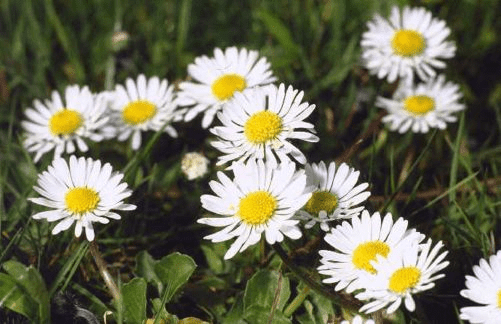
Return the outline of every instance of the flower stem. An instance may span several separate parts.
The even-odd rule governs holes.
[[[102,257],[100,253],[96,242],[92,241],[89,248],[101,275],[106,285],[110,291],[114,299],[118,302],[120,299],[120,293],[118,288],[116,284],[113,280],[112,277],[108,271],[106,263]]]
[[[310,287],[306,284],[301,291],[286,308],[284,311],[284,316],[289,318],[304,301],[310,291]]]

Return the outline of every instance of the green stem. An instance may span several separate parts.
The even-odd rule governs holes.
[[[310,291],[310,287],[306,285],[305,285],[301,291],[285,309],[284,312],[284,316],[286,317],[290,317],[304,301]]]

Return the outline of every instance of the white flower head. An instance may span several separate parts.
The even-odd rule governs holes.
[[[33,215],[33,219],[45,219],[50,222],[59,221],[51,233],[56,234],[67,229],[75,222],[75,236],[79,238],[84,227],[87,240],[92,241],[95,235],[92,223],[97,222],[105,224],[109,222],[109,218],[114,219],[121,219],[120,215],[110,210],[134,210],[137,206],[123,203],[123,200],[131,195],[132,191],[127,188],[127,184],[121,181],[124,174],[117,172],[112,172],[112,166],[108,163],[101,165],[101,161],[83,157],[77,158],[72,154],[68,163],[62,158],[55,159],[45,172],[39,174],[37,184],[34,188],[42,197],[28,199],[34,203],[51,208],[52,210],[40,212]]]
[[[302,234],[297,225],[299,221],[292,218],[297,210],[303,206],[310,197],[310,193],[306,191],[306,177],[303,170],[296,171],[294,162],[286,162],[272,168],[261,160],[251,160],[246,163],[234,163],[232,167],[235,179],[231,180],[222,172],[217,173],[219,181],[212,181],[208,184],[217,195],[201,195],[201,201],[204,208],[216,214],[221,217],[202,218],[198,220],[199,223],[225,228],[204,238],[219,242],[238,237],[225,255],[225,259],[230,259],[237,253],[258,242],[263,234],[270,245],[283,240],[284,235],[292,239],[299,239]]]
[[[370,319],[369,319],[365,321],[363,319],[360,315],[356,315],[351,321],[345,320],[341,321],[340,324],[375,324],[374,320]]]
[[[161,80],[157,77],[147,78],[141,74],[136,81],[130,78],[126,79],[125,85],[116,85],[113,100],[111,104],[112,114],[112,122],[116,130],[118,141],[124,141],[132,137],[132,149],[137,150],[141,144],[141,132],[150,130],[155,131],[159,131],[165,126],[164,131],[168,133],[171,137],[177,138],[177,133],[170,123],[174,121],[182,120],[184,109],[178,109],[176,104],[173,85],[169,85],[166,79]]]
[[[335,287],[336,292],[343,289],[350,293],[357,289],[364,288],[363,279],[367,277],[371,277],[378,272],[374,265],[374,261],[386,258],[391,254],[397,254],[411,244],[422,240],[424,236],[413,229],[407,230],[407,221],[400,217],[394,224],[391,213],[387,213],[381,222],[380,213],[376,212],[371,216],[365,209],[360,216],[351,217],[351,224],[346,221],[332,229],[330,233],[325,235],[325,241],[335,249],[333,250],[319,250],[322,265],[318,267],[319,273],[330,277],[323,280],[324,283],[338,283]]]
[[[97,142],[106,137],[100,130],[109,120],[105,113],[107,101],[104,96],[93,94],[87,86],[81,87],[77,85],[66,86],[64,93],[64,100],[57,91],[53,91],[51,98],[43,101],[34,100],[32,108],[28,108],[25,112],[27,119],[21,123],[26,133],[25,134],[24,146],[30,152],[35,152],[34,162],[37,162],[47,152],[54,150],[54,158],[60,157],[64,153],[74,153],[77,146],[82,153],[88,150],[86,140]]]
[[[368,188],[368,183],[363,183],[356,186],[360,173],[343,162],[337,169],[335,163],[331,162],[328,168],[322,160],[319,164],[306,164],[305,169],[307,177],[307,185],[314,188],[313,195],[303,208],[298,213],[299,217],[307,222],[305,228],[311,228],[318,222],[322,230],[329,231],[330,227],[328,223],[334,220],[346,218],[350,218],[359,214],[364,208],[363,206],[356,207],[370,196],[370,192],[364,190]]]
[[[495,255],[491,255],[488,260],[481,259],[478,265],[473,266],[474,276],[466,275],[466,289],[461,290],[460,294],[464,297],[482,305],[465,307],[460,309],[460,319],[467,320],[471,323],[494,324],[498,323],[501,316],[501,251],[498,251]]]
[[[188,180],[192,180],[201,177],[207,173],[208,171],[209,160],[203,155],[199,153],[195,152],[191,152],[186,154],[182,157],[181,164],[181,169],[183,173],[184,173]]]
[[[264,57],[260,58],[258,51],[248,50],[244,48],[239,50],[235,47],[228,47],[224,51],[216,47],[214,51],[214,57],[210,58],[205,55],[195,58],[194,64],[188,64],[188,74],[193,78],[195,82],[188,81],[179,83],[178,103],[182,106],[192,106],[188,111],[185,117],[185,121],[190,121],[199,113],[204,112],[202,123],[203,128],[207,128],[212,122],[216,114],[228,100],[232,98],[234,94],[249,88],[265,85],[275,81],[276,79],[272,74],[270,67],[270,63]]]
[[[455,122],[458,118],[452,114],[465,109],[465,105],[458,101],[463,97],[458,85],[451,82],[445,82],[445,77],[441,75],[436,78],[431,79],[425,83],[421,83],[416,86],[403,83],[397,90],[394,95],[393,99],[378,97],[376,102],[376,106],[386,109],[389,115],[384,116],[382,121],[388,124],[391,130],[403,133],[409,130],[416,133],[426,133],[432,128],[446,129],[446,122]]]
[[[412,296],[417,293],[433,288],[435,285],[434,281],[445,276],[444,274],[436,274],[449,265],[449,261],[443,261],[448,252],[439,253],[444,244],[440,241],[431,249],[432,243],[430,238],[426,243],[422,244],[415,243],[410,245],[401,253],[393,254],[385,258],[377,257],[377,262],[371,262],[376,271],[376,275],[370,279],[366,277],[362,284],[366,290],[355,297],[361,300],[371,300],[359,309],[362,312],[371,313],[389,305],[387,312],[392,313],[399,308],[403,299],[407,310],[411,311],[415,311],[415,303]]]
[[[310,142],[316,142],[320,139],[315,135],[314,125],[303,120],[313,112],[315,106],[302,101],[304,93],[294,89],[290,86],[286,89],[284,83],[279,86],[271,85],[258,88],[249,89],[241,93],[236,93],[233,98],[217,116],[224,125],[211,128],[211,132],[220,138],[211,144],[223,153],[219,158],[218,165],[234,160],[245,161],[249,159],[264,159],[273,165],[277,165],[277,157],[281,162],[290,161],[289,155],[302,164],[306,163],[306,158],[300,150],[289,142],[290,139],[298,139]]]
[[[456,50],[454,42],[445,40],[450,33],[450,29],[446,25],[444,21],[432,17],[432,13],[422,8],[414,8],[404,7],[402,11],[396,6],[392,8],[389,20],[385,19],[378,14],[367,24],[369,30],[362,35],[362,60],[371,73],[376,74],[378,78],[387,78],[388,82],[393,82],[399,77],[407,80],[411,84],[415,72],[421,80],[425,80],[436,75],[435,69],[447,66],[442,60],[453,57]]]

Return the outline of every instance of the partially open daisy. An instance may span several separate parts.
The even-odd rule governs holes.
[[[444,274],[436,274],[448,265],[449,261],[443,261],[448,252],[439,253],[444,244],[440,241],[431,249],[432,243],[430,238],[426,243],[422,244],[414,243],[407,247],[403,253],[393,254],[385,258],[377,257],[377,262],[371,262],[377,273],[374,277],[365,279],[362,284],[366,290],[356,295],[359,300],[372,300],[360,308],[361,312],[371,313],[389,305],[387,312],[392,313],[399,308],[403,299],[407,310],[412,312],[415,308],[415,303],[412,295],[433,288],[435,285],[434,281],[445,276]]]
[[[246,90],[245,92],[235,94],[233,98],[217,116],[224,125],[211,128],[211,132],[219,137],[219,140],[210,143],[224,154],[218,158],[218,165],[234,160],[265,159],[272,164],[277,164],[276,156],[282,162],[290,160],[289,155],[302,164],[306,163],[306,159],[303,153],[288,141],[292,139],[298,139],[310,142],[316,142],[320,139],[315,135],[314,125],[303,121],[307,117],[313,112],[315,106],[302,101],[304,93],[293,89],[291,85],[285,91],[285,85],[281,83],[278,88],[274,85]]]
[[[270,65],[264,57],[259,59],[259,55],[257,51],[249,50],[243,48],[239,50],[235,47],[228,47],[223,52],[220,48],[215,48],[214,53],[214,57],[210,58],[205,55],[195,58],[195,63],[188,66],[188,73],[196,82],[187,81],[179,84],[178,103],[183,106],[192,106],[188,111],[185,117],[186,121],[192,120],[199,113],[204,112],[204,116],[202,121],[202,125],[205,129],[211,124],[216,113],[221,109],[222,105],[232,98],[234,94],[246,89],[271,83],[276,80],[270,69]]]
[[[464,307],[460,309],[460,319],[467,320],[471,323],[496,324],[501,317],[501,250],[494,255],[490,256],[489,260],[481,259],[478,265],[474,265],[473,270],[475,276],[466,276],[466,289],[461,290],[460,295],[482,305],[476,306]]]
[[[322,265],[318,267],[319,273],[330,277],[322,281],[326,283],[338,283],[335,287],[336,292],[343,289],[350,293],[357,289],[363,288],[363,278],[374,275],[377,271],[373,263],[378,256],[385,258],[392,253],[396,253],[406,248],[412,243],[418,242],[423,239],[423,235],[413,229],[407,230],[407,221],[400,217],[394,224],[391,213],[387,213],[382,222],[378,211],[371,216],[368,211],[364,210],[361,216],[354,216],[351,220],[351,225],[346,221],[332,229],[325,237],[325,241],[334,248],[334,251],[328,250],[319,250]]]
[[[397,90],[394,95],[393,99],[378,97],[376,101],[376,106],[386,109],[389,115],[384,116],[382,121],[388,124],[391,130],[403,133],[407,131],[426,133],[431,128],[446,129],[446,122],[455,122],[458,118],[452,114],[465,109],[465,105],[458,101],[463,97],[458,85],[451,82],[445,82],[445,77],[441,75],[436,78],[432,78],[427,83],[421,83],[416,86],[403,83]]]
[[[209,161],[204,155],[197,152],[189,152],[184,155],[181,160],[181,171],[184,173],[188,180],[193,180],[201,177],[208,172]]]
[[[182,120],[184,109],[178,109],[175,101],[173,84],[169,86],[166,79],[161,80],[157,77],[153,77],[147,80],[145,76],[141,74],[136,81],[130,78],[126,79],[125,86],[121,85],[117,85],[114,92],[114,97],[111,107],[115,112],[112,120],[117,130],[118,141],[124,141],[132,136],[132,149],[137,150],[141,144],[141,132],[150,130],[155,131],[161,130],[166,125],[164,129],[171,137],[177,137],[177,131],[169,124],[172,122]]]
[[[261,160],[251,160],[245,164],[241,163],[234,163],[232,169],[235,177],[232,182],[222,171],[217,174],[219,181],[212,181],[208,184],[217,195],[201,195],[201,201],[204,208],[223,217],[200,218],[198,222],[204,224],[225,228],[204,238],[219,242],[238,237],[225,255],[225,259],[231,259],[237,252],[241,252],[251,245],[256,244],[264,233],[267,243],[272,244],[283,241],[284,235],[292,239],[297,239],[301,237],[301,232],[297,226],[298,220],[291,219],[296,211],[303,206],[310,197],[310,193],[306,191],[306,177],[303,170],[295,171],[295,163],[289,162],[271,168]]]
[[[306,204],[298,213],[299,217],[307,222],[305,228],[311,228],[318,222],[322,230],[327,231],[330,229],[329,222],[339,219],[346,218],[350,218],[359,214],[364,208],[363,206],[355,207],[370,197],[370,192],[364,190],[368,187],[368,183],[363,183],[356,186],[360,173],[343,162],[337,169],[334,162],[330,163],[328,168],[322,160],[319,164],[306,164],[307,186],[313,187],[314,191],[311,198]]]
[[[37,198],[29,198],[29,200],[39,205],[45,206],[54,209],[37,213],[31,216],[35,219],[46,219],[50,222],[59,221],[52,231],[52,235],[68,229],[75,221],[75,236],[79,237],[84,227],[87,240],[92,241],[95,237],[92,222],[97,222],[105,224],[109,222],[108,218],[115,219],[121,219],[120,215],[110,210],[134,210],[137,206],[123,203],[123,200],[131,195],[132,191],[127,189],[127,184],[121,181],[123,174],[116,172],[112,172],[112,166],[108,163],[101,165],[101,160],[86,159],[82,157],[77,158],[72,154],[68,163],[62,158],[55,159],[47,170],[38,176],[37,185],[33,188],[43,197]]]
[[[89,150],[85,140],[100,141],[105,137],[100,128],[108,122],[108,117],[104,115],[107,102],[105,96],[92,94],[87,85],[81,88],[77,85],[66,86],[63,100],[57,91],[52,91],[52,98],[44,101],[34,100],[32,108],[28,108],[25,112],[27,119],[21,123],[25,131],[24,145],[29,152],[35,152],[34,162],[37,162],[47,152],[54,150],[54,156],[59,157],[64,153],[73,153],[76,147],[83,152]]]
[[[445,68],[445,63],[441,60],[455,56],[456,47],[453,41],[445,41],[450,32],[444,21],[432,17],[432,13],[422,8],[414,8],[404,7],[402,11],[397,7],[393,7],[389,21],[377,14],[367,25],[369,30],[363,34],[361,44],[363,52],[362,57],[365,65],[371,73],[376,74],[378,78],[387,78],[388,82],[393,82],[399,77],[412,81],[415,72],[421,80],[425,80],[436,75],[434,68]]]

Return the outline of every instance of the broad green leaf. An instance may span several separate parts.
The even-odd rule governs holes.
[[[222,321],[222,324],[244,324],[248,323],[244,320],[244,312],[243,295],[241,294],[240,293],[237,297],[230,310],[226,315]]]
[[[155,264],[155,272],[160,279],[164,286],[165,303],[169,302],[177,291],[187,282],[196,267],[196,264],[191,257],[176,252],[165,257],[164,257]]]
[[[247,283],[244,295],[244,306],[245,310],[254,305],[262,306],[270,311],[273,305],[276,293],[278,293],[277,305],[274,307],[278,310],[282,310],[290,296],[290,285],[287,277],[282,277],[280,280],[280,275],[277,271],[259,270]]]
[[[138,324],[142,324],[146,317],[146,281],[142,278],[134,278],[128,283],[123,285],[122,289],[122,293],[123,303],[125,311],[125,316],[127,323]]]
[[[201,245],[201,248],[205,256],[205,257],[210,269],[216,274],[221,274],[224,270],[224,261],[223,257],[217,254],[212,246],[205,245]]]
[[[156,261],[153,258],[147,251],[140,251],[136,257],[136,263],[135,274],[139,277],[145,278],[147,282],[154,284],[158,290],[158,293],[161,293],[163,289],[163,286],[161,281],[155,272],[155,269],[154,269]]]
[[[29,319],[33,322],[37,322],[38,318],[37,313],[37,302],[29,296],[29,294],[18,284],[16,282],[14,278],[4,273],[0,273],[0,305],[13,311],[23,315]]]
[[[277,324],[288,324],[292,323],[290,319],[286,318],[281,311],[277,309],[272,315],[268,308],[257,305],[253,305],[245,310],[245,318],[249,323],[256,324],[266,324],[270,323]]]
[[[44,282],[39,272],[34,267],[27,267],[16,261],[11,261],[4,262],[3,267],[6,272],[11,275],[14,279],[28,294],[32,298],[38,303],[38,312],[40,323],[50,323],[50,308],[48,291]]]

